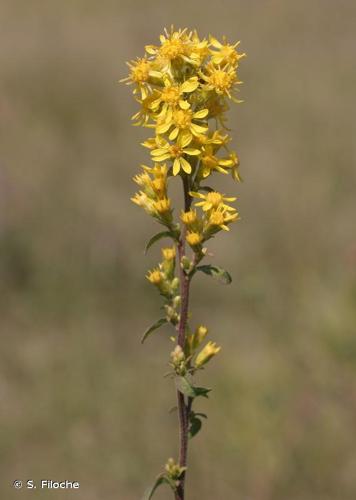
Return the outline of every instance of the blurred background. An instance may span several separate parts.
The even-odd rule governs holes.
[[[144,347],[138,343],[143,331],[160,316],[160,299],[143,276],[159,259],[159,246],[143,257],[144,244],[159,227],[128,200],[136,188],[131,179],[148,155],[139,144],[148,133],[129,124],[136,107],[129,88],[116,82],[127,74],[125,61],[142,54],[145,43],[157,43],[164,26],[197,28],[201,35],[227,36],[230,41],[241,40],[248,57],[241,62],[243,104],[232,108],[228,119],[241,160],[242,185],[223,177],[217,185],[229,195],[238,194],[242,221],[209,245],[216,263],[231,271],[233,282],[228,288],[203,275],[196,278],[192,295],[193,322],[209,325],[211,337],[224,348],[199,381],[213,388],[211,398],[198,404],[210,416],[202,432],[191,443],[187,499],[280,500],[352,500],[356,498],[356,304],[355,162],[356,6],[353,1],[222,0],[218,3],[109,0],[34,1],[4,0],[0,7],[0,324],[2,344],[0,356],[0,497],[6,499],[137,500],[168,458],[177,454],[177,416],[167,412],[176,402],[171,380],[162,378],[171,347],[167,330],[159,330]],[[80,480],[81,489],[73,491],[16,491],[10,486],[14,479]],[[155,498],[165,500],[172,494],[162,487]]]

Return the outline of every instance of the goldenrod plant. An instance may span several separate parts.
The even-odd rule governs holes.
[[[163,238],[171,238],[171,246],[162,248],[162,261],[147,274],[148,281],[157,288],[163,300],[164,316],[145,331],[142,342],[153,332],[164,325],[172,325],[171,340],[176,344],[169,357],[170,375],[175,380],[179,426],[179,456],[177,460],[169,459],[164,470],[144,495],[144,500],[150,500],[159,485],[166,483],[172,490],[176,500],[184,500],[187,463],[188,441],[198,433],[206,416],[193,406],[199,397],[208,397],[210,389],[195,385],[194,378],[222,348],[210,340],[204,345],[208,332],[207,326],[190,326],[189,295],[192,278],[199,271],[216,278],[227,284],[231,282],[231,276],[217,265],[201,263],[208,255],[207,242],[219,233],[230,230],[230,225],[239,219],[238,211],[229,204],[237,199],[221,193],[210,186],[215,174],[230,174],[235,181],[240,181],[238,155],[229,146],[231,139],[225,122],[230,101],[240,103],[236,96],[240,82],[237,72],[240,61],[246,54],[237,51],[239,42],[230,45],[224,37],[221,42],[212,36],[200,38],[196,31],[171,29],[160,36],[160,45],[146,45],[144,56],[128,63],[130,76],[122,80],[133,87],[133,93],[140,109],[133,117],[134,124],[148,128],[153,134],[142,144],[150,151],[152,166],[142,165],[142,171],[133,178],[140,189],[131,200],[164,226],[164,230],[153,236],[147,244],[146,250]],[[168,184],[177,178],[182,180],[184,202],[181,212],[174,216],[172,203],[168,193]]]

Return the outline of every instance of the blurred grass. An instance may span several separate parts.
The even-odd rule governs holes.
[[[353,500],[356,496],[356,384],[356,346],[355,129],[355,46],[354,23],[356,8],[351,1],[251,2],[224,0],[219,7],[193,0],[187,9],[180,4],[115,1],[29,2],[4,1],[0,8],[0,324],[2,335],[0,393],[0,497],[9,500],[16,497],[136,500],[168,456],[176,454],[176,416],[167,414],[175,399],[169,381],[161,379],[170,345],[162,331],[142,348],[138,341],[144,328],[158,316],[159,301],[143,278],[146,269],[156,263],[158,248],[144,259],[141,248],[156,228],[128,200],[135,188],[130,179],[147,155],[138,145],[145,132],[131,128],[129,119],[136,106],[126,88],[114,83],[126,73],[124,61],[140,54],[146,43],[154,42],[165,25],[196,27],[201,34],[227,35],[231,40],[241,39],[248,56],[241,68],[244,104],[231,110],[230,123],[242,161],[244,184],[236,186],[224,177],[219,184],[225,193],[238,192],[242,220],[232,233],[216,240],[211,246],[217,262],[231,271],[234,281],[228,288],[200,276],[193,287],[194,321],[208,323],[212,337],[225,348],[201,380],[214,388],[211,399],[200,404],[209,414],[208,424],[192,444],[189,480],[189,500],[220,498],[250,500]],[[12,491],[12,480],[31,478],[80,480],[81,489],[72,493]],[[169,493],[162,489],[156,499],[166,499]]]

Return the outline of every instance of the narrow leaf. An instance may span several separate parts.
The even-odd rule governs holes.
[[[144,333],[144,334],[141,340],[141,343],[143,343],[150,334],[157,329],[168,322],[166,318],[161,318],[147,329]]]
[[[175,488],[172,482],[166,476],[162,475],[160,476],[158,476],[158,477],[153,485],[147,489],[143,496],[141,500],[150,500],[153,496],[158,487],[165,483],[169,485],[172,489],[175,492]]]
[[[145,248],[145,255],[149,249],[152,245],[158,241],[163,238],[168,237],[175,239],[177,238],[177,234],[172,231],[162,231],[153,236],[148,242]]]
[[[198,270],[206,274],[211,276],[219,281],[224,284],[230,284],[232,280],[232,279],[229,273],[225,270],[217,266],[213,265],[204,265],[196,267],[198,268],[195,269]]]

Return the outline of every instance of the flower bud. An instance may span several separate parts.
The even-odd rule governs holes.
[[[214,356],[221,350],[221,347],[217,346],[216,343],[210,341],[200,352],[197,357],[195,361],[195,365],[197,369],[201,367],[205,364]]]
[[[186,371],[185,355],[182,348],[178,345],[177,345],[170,355],[172,364],[175,371],[178,375],[185,375]]]
[[[186,469],[186,467],[181,467],[175,462],[173,458],[169,458],[165,466],[165,469],[169,477],[174,480],[178,480]]]
[[[178,295],[174,297],[173,302],[173,307],[177,309],[180,305],[181,301],[181,299],[180,295]]]
[[[201,325],[195,330],[192,341],[192,349],[195,350],[203,341],[207,335],[208,331],[208,329],[204,326]]]
[[[181,260],[181,266],[184,271],[189,272],[191,271],[192,267],[192,263],[191,261],[187,256],[183,256]]]
[[[198,233],[194,232],[189,232],[186,237],[186,239],[189,245],[193,247],[198,246],[202,241],[202,235]]]
[[[187,225],[191,225],[195,223],[197,220],[197,214],[195,210],[191,210],[187,212],[182,211],[181,215],[181,219],[183,223]]]
[[[171,289],[173,294],[178,290],[179,286],[179,279],[180,278],[176,277],[172,280],[171,285]]]
[[[166,305],[165,308],[166,312],[166,316],[167,320],[175,325],[178,321],[178,315],[174,308],[172,306],[168,305]]]
[[[162,280],[162,275],[159,269],[154,269],[151,271],[149,271],[149,273],[146,277],[151,283],[157,286],[161,284]]]

